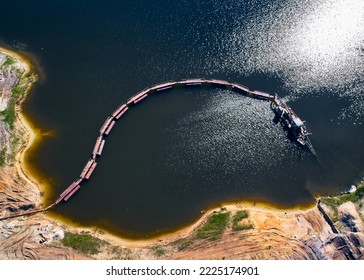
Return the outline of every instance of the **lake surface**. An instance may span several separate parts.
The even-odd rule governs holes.
[[[26,160],[33,173],[51,186],[46,195],[46,204],[51,203],[80,173],[90,155],[100,127],[108,115],[130,96],[148,86],[165,81],[196,77],[224,79],[284,97],[300,117],[307,121],[318,157],[290,142],[285,131],[273,121],[274,116],[267,102],[249,99],[229,91],[207,87],[169,90],[150,97],[128,112],[111,133],[92,179],[69,201],[54,209],[55,214],[85,226],[94,225],[126,237],[141,238],[174,230],[197,220],[201,211],[228,201],[265,201],[280,207],[304,206],[312,202],[315,195],[334,194],[347,189],[362,178],[364,169],[363,129],[364,111],[364,3],[354,0],[256,1],[218,0],[180,1],[52,1],[22,1],[1,3],[3,12],[0,18],[0,38],[4,44],[30,52],[38,59],[46,78],[38,83],[24,105],[24,112],[44,135],[42,142],[27,153]]]

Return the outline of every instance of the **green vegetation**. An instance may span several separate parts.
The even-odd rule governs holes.
[[[321,198],[321,201],[326,204],[329,205],[333,205],[338,206],[344,203],[349,201],[354,202],[354,203],[359,201],[364,195],[364,186],[362,185],[358,187],[357,187],[356,191],[352,193],[344,194],[336,197],[328,198],[330,197]]]
[[[254,227],[252,223],[250,221],[242,223],[243,220],[248,218],[249,216],[249,214],[247,210],[242,210],[237,212],[236,213],[232,219],[232,229],[235,231],[252,229]]]
[[[185,249],[191,245],[192,245],[193,241],[193,239],[191,238],[183,238],[179,240],[175,243],[177,243],[177,247],[178,251],[181,251]]]
[[[253,229],[254,227],[254,225],[250,222],[246,222],[248,223],[244,223],[233,226],[233,230],[235,231],[246,230]]]
[[[12,129],[13,130],[16,117],[15,106],[18,100],[21,96],[25,92],[26,88],[25,86],[15,86],[12,91],[12,95],[8,104],[8,105],[7,109],[2,112],[1,113],[2,116],[4,121],[5,122],[9,125],[10,129]]]
[[[235,215],[234,215],[232,220],[233,224],[236,223],[237,223],[243,220],[244,219],[248,218],[249,214],[247,210],[240,210],[242,211],[237,211]]]
[[[351,193],[344,194],[336,197],[324,197],[320,199],[322,203],[323,203],[328,206],[332,209],[334,213],[330,217],[335,224],[339,219],[338,216],[338,206],[339,206],[344,203],[350,201],[354,203],[358,202],[363,198],[364,194],[364,186],[363,184],[359,186],[358,186],[355,192]]]
[[[198,239],[205,239],[216,240],[220,238],[229,225],[231,212],[226,212],[226,209],[221,209],[221,212],[212,214],[208,219],[205,224],[198,228],[193,236],[185,238],[180,239],[174,243],[177,248],[179,252],[189,247]],[[254,228],[253,223],[248,219],[249,215],[248,211],[244,210],[240,210],[242,211],[237,211],[231,220],[232,224],[232,230],[237,231],[242,230],[246,230]]]
[[[336,204],[337,202],[332,198],[321,198],[321,201],[332,209],[333,213],[334,211],[333,215],[328,214],[333,222],[334,223],[335,223],[339,220],[338,215],[338,210],[337,206],[341,204]]]
[[[205,224],[200,228],[196,231],[195,237],[200,239],[204,239],[208,238],[214,240],[219,239],[226,228],[228,224],[230,215],[230,212],[225,212],[223,213],[218,213],[211,215]]]
[[[111,253],[114,254],[120,255],[122,252],[122,248],[118,246],[112,246]]]
[[[190,237],[180,239],[174,243],[176,244],[178,250],[181,251],[187,248],[193,244],[196,239],[208,239],[215,240],[219,239],[229,224],[230,212],[219,212],[221,213],[216,213],[210,216],[204,225],[197,229],[194,235]]]
[[[12,96],[16,98],[17,99],[24,93],[26,88],[23,86],[24,87],[17,85],[19,86],[15,86],[12,91]]]
[[[94,237],[87,233],[76,234],[68,232],[65,232],[65,235],[63,240],[62,241],[63,245],[67,247],[70,247],[82,253],[90,255],[96,254],[100,252],[100,247],[105,244],[105,242],[99,239]]]
[[[13,138],[11,140],[11,148],[10,152],[9,152],[7,157],[9,165],[12,166],[15,160],[16,154],[18,151],[18,146],[21,141],[21,136],[17,133],[13,133]]]
[[[16,62],[15,58],[11,57],[12,56],[7,56],[6,60],[3,64],[3,66],[9,66],[15,64]]]
[[[4,148],[0,151],[0,167],[4,166],[6,159],[6,151],[7,151],[6,147]]]
[[[29,85],[37,80],[37,75],[35,74],[29,74],[31,75],[23,76],[21,77],[19,82],[17,86],[15,86],[12,90],[12,94],[7,107],[4,111],[0,113],[2,117],[4,122],[6,122],[9,126],[12,131],[14,128],[14,124],[16,117],[15,107],[17,103],[20,98],[25,92]]]
[[[152,249],[154,253],[157,257],[159,257],[166,254],[165,248],[164,250],[161,246],[155,246],[157,247],[153,247]]]
[[[133,255],[131,250],[126,248],[122,248],[118,246],[111,246],[109,243],[105,242],[105,246],[106,244],[109,249],[109,252],[114,255],[112,258],[114,260],[130,260],[137,259],[137,256]]]
[[[0,152],[0,166],[2,166],[6,163],[12,166],[14,162],[16,153],[17,153],[19,146],[22,142],[22,132],[19,130],[14,130],[14,125],[16,118],[16,106],[21,98],[24,94],[31,83],[35,82],[37,79],[37,74],[22,75],[24,69],[15,69],[13,66],[13,70],[15,70],[18,72],[20,79],[17,85],[12,88],[12,93],[9,99],[7,107],[4,111],[0,112],[0,116],[3,121],[8,124],[9,127],[12,131],[11,144],[9,150],[3,149]],[[7,56],[6,60],[4,65],[11,65],[17,62],[13,57]]]

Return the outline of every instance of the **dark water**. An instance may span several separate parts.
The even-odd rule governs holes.
[[[43,132],[53,132],[27,154],[27,163],[51,184],[53,191],[46,194],[46,205],[77,177],[89,157],[100,127],[107,116],[122,102],[142,88],[164,81],[193,77],[221,78],[286,97],[290,104],[307,123],[314,134],[312,140],[318,154],[318,159],[289,141],[281,127],[275,124],[268,103],[248,99],[228,91],[210,88],[176,89],[150,97],[131,110],[117,125],[108,138],[103,155],[92,178],[73,199],[53,210],[57,214],[83,225],[95,225],[128,237],[141,237],[175,229],[196,220],[202,210],[225,201],[254,200],[260,199],[284,207],[306,205],[313,201],[313,195],[340,192],[361,179],[364,170],[363,91],[363,60],[364,9],[360,2],[346,0],[277,1],[273,4],[268,1],[140,1],[22,1],[2,3],[2,10],[9,11],[0,17],[0,38],[10,46],[23,48],[37,57],[45,74],[45,80],[37,85],[24,106],[27,115]],[[335,21],[344,18],[349,16],[344,25]]]

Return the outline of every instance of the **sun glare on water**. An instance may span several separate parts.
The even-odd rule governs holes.
[[[352,1],[344,0],[338,1],[330,1],[317,6],[311,13],[309,13],[299,25],[297,31],[292,35],[295,43],[292,47],[306,64],[316,65],[319,71],[329,72],[338,69],[344,71],[349,69],[353,63],[355,64],[355,59],[360,53],[363,42],[364,18],[364,1],[356,0]]]
[[[333,92],[339,96],[347,97],[355,104],[353,113],[357,115],[363,115],[364,85],[364,1],[360,0],[294,0],[290,1],[277,1],[265,6],[259,5],[258,1],[252,1],[257,5],[249,21],[237,18],[235,26],[231,31],[227,33],[222,43],[223,55],[210,63],[212,68],[223,67],[226,72],[230,71],[244,75],[252,73],[264,73],[279,77],[292,94],[297,96],[301,94],[327,92]]]
[[[362,31],[364,23],[364,1],[348,1],[343,0],[336,2],[330,2],[323,5],[315,12],[308,16],[308,23],[306,26],[302,26],[302,37],[304,41],[301,40],[303,51],[313,52],[319,55],[328,55],[334,57],[345,56],[348,50],[350,50],[352,44],[359,46],[362,42],[362,37],[358,36]]]

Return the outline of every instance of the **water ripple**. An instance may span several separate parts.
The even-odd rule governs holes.
[[[259,72],[280,77],[292,94],[300,96],[309,92],[317,94],[323,91],[333,93],[340,97],[350,100],[351,106],[344,110],[343,115],[351,115],[362,116],[364,112],[363,104],[364,84],[364,2],[356,0],[296,0],[292,1],[279,1],[259,7],[260,1],[250,1],[249,5],[255,7],[254,13],[235,17],[235,25],[220,42],[221,54],[219,58],[210,59],[211,69],[218,69],[222,65],[227,72],[236,72],[244,75]],[[225,9],[231,9],[232,4],[237,10],[239,5],[245,8],[247,4],[239,1],[227,1],[231,4]]]

